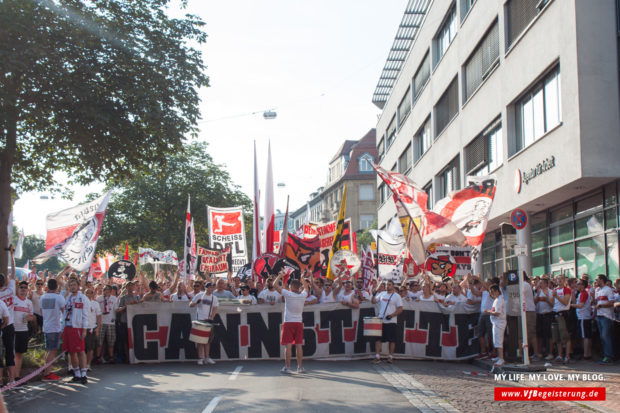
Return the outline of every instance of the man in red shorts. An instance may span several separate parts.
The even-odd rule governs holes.
[[[85,340],[88,324],[88,311],[89,301],[87,297],[79,291],[79,284],[76,278],[70,278],[68,285],[70,293],[66,300],[65,311],[65,327],[63,333],[63,350],[69,354],[74,373],[73,382],[87,383],[86,368]]]
[[[281,331],[281,345],[285,346],[285,365],[280,371],[285,374],[290,374],[290,370],[292,353],[292,344],[296,344],[297,373],[304,373],[302,365],[303,355],[303,325],[302,316],[304,304],[310,287],[310,283],[308,279],[303,279],[304,286],[302,291],[302,283],[298,280],[291,280],[289,290],[283,289],[279,282],[284,274],[282,270],[273,283],[277,291],[282,295],[285,300],[285,306],[284,321]]]

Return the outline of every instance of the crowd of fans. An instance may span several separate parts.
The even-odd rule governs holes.
[[[133,281],[115,280],[104,277],[94,281],[85,273],[77,274],[68,267],[57,274],[33,269],[27,280],[16,281],[14,272],[6,276],[0,273],[0,319],[2,323],[3,364],[7,369],[9,383],[20,379],[23,355],[28,351],[30,338],[40,333],[44,338],[47,362],[54,360],[60,348],[68,354],[68,366],[75,382],[87,383],[87,373],[94,364],[128,362],[127,307],[138,303],[158,301],[163,302],[185,301],[193,307],[209,302],[209,310],[203,318],[212,319],[218,302],[229,300],[249,305],[260,304],[274,305],[284,301],[279,285],[273,283],[281,277],[270,277],[260,283],[249,279],[245,282],[229,273],[227,278],[199,277],[185,285],[178,273],[159,271],[150,282],[143,271]],[[533,361],[552,361],[566,364],[578,359],[593,360],[593,348],[601,348],[600,363],[608,364],[620,354],[614,354],[620,346],[620,278],[613,286],[604,274],[591,279],[587,274],[578,279],[544,275],[530,280],[526,275],[523,290],[529,346]],[[473,311],[480,311],[477,333],[480,343],[479,359],[493,359],[496,365],[504,364],[503,348],[506,337],[515,334],[521,340],[521,324],[512,332],[507,327],[507,291],[505,279],[493,278],[485,280],[471,275],[446,282],[435,282],[427,275],[408,280],[399,285],[374,281],[366,286],[361,278],[330,280],[303,276],[309,280],[309,292],[304,305],[335,302],[356,309],[363,302],[377,303],[381,297],[398,297],[392,303],[395,309],[405,301],[431,301],[449,310],[459,303]],[[50,365],[44,373],[43,381],[58,381],[61,377],[52,372]],[[213,364],[206,348],[199,362]]]

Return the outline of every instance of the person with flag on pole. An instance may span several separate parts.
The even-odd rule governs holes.
[[[331,260],[334,254],[342,248],[342,240],[344,225],[346,209],[347,186],[345,182],[343,190],[342,200],[340,206],[336,228],[329,257],[326,279],[333,280],[335,277],[335,275],[331,269]]]

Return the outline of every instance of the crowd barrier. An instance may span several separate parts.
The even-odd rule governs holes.
[[[461,303],[447,310],[434,302],[404,302],[403,313],[398,317],[397,339],[395,353],[396,358],[457,360],[471,358],[479,353],[479,345],[475,331],[479,316],[479,311],[469,309]],[[145,303],[128,306],[128,327],[130,363],[154,363],[194,360],[198,357],[195,344],[189,340],[191,325],[196,316],[195,308],[190,308],[187,302]],[[284,304],[264,305],[222,305],[218,308],[210,356],[217,360],[283,359],[283,349],[280,345],[280,329],[283,319]],[[370,303],[363,303],[359,309],[352,309],[335,302],[306,306],[303,313],[304,335],[303,355],[310,359],[346,359],[365,358],[374,354],[374,339],[363,335],[363,317],[375,316],[375,306]],[[388,348],[384,342],[384,352]]]

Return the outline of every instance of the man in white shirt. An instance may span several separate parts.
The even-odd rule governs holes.
[[[339,289],[337,297],[337,302],[340,302],[341,304],[350,308],[359,308],[360,304],[359,300],[356,297],[356,293],[353,289],[352,281],[348,280],[342,281],[342,289]]]
[[[202,291],[194,296],[190,302],[189,307],[196,307],[197,313],[196,320],[204,322],[211,322],[215,317],[219,303],[217,296],[213,295],[214,289],[213,283],[207,282],[205,286],[205,291]],[[209,338],[209,342],[206,344],[197,344],[198,359],[197,364],[202,366],[206,363],[211,364],[215,364],[215,361],[210,358],[210,342],[212,341],[214,332],[212,329]]]
[[[29,338],[28,323],[36,321],[35,320],[32,301],[27,298],[28,288],[28,282],[22,280],[19,284],[17,294],[15,298],[14,315],[15,339],[15,370],[16,380],[19,380],[21,371],[22,359],[23,354],[27,352]]]
[[[40,302],[43,320],[43,332],[45,337],[46,359],[46,364],[51,362],[55,357],[60,345],[61,321],[62,314],[65,306],[65,300],[61,295],[57,293],[58,285],[56,279],[49,279],[47,282],[47,292],[40,297]],[[59,381],[61,377],[51,372],[51,365],[44,371],[43,381]]]
[[[497,351],[497,356],[494,360],[494,366],[502,366],[505,362],[503,356],[503,348],[504,334],[507,322],[506,319],[506,308],[505,301],[502,294],[501,294],[499,286],[495,285],[491,285],[489,288],[489,293],[492,299],[494,299],[492,307],[490,310],[485,310],[485,313],[490,315],[490,319],[492,324],[492,333],[494,346]]]
[[[248,304],[252,305],[257,304],[257,298],[250,294],[250,288],[248,285],[242,284],[240,287],[240,291],[239,300],[244,304]]]
[[[565,276],[560,274],[557,278],[558,287],[551,292],[554,299],[553,309],[555,320],[552,326],[552,337],[557,346],[558,355],[555,360],[557,362],[569,363],[572,345],[571,339],[568,330],[567,322],[568,318],[568,310],[570,309],[571,293],[570,288],[565,285]],[[563,357],[564,352],[563,343],[566,347],[566,355]]]
[[[292,346],[294,343],[296,347],[297,373],[303,373],[304,371],[302,364],[303,358],[303,321],[302,316],[304,304],[310,288],[310,281],[307,277],[303,279],[303,291],[302,284],[299,280],[292,280],[289,285],[290,290],[282,289],[279,283],[285,273],[282,270],[274,282],[276,290],[283,295],[285,302],[284,322],[281,331],[281,345],[285,346],[285,365],[281,370],[282,374],[290,374],[292,351]]]
[[[603,364],[611,364],[614,356],[613,339],[613,319],[614,297],[614,292],[607,284],[608,279],[604,274],[599,274],[596,279],[596,283],[597,287],[595,291],[595,298],[596,320],[600,335],[604,356],[600,363]]]
[[[86,367],[87,371],[91,371],[91,365],[97,345],[97,338],[101,329],[101,319],[102,317],[100,304],[95,300],[93,288],[87,288],[85,293],[89,301],[88,321],[86,338],[85,339],[85,347],[87,359]]]
[[[260,304],[267,303],[273,305],[277,303],[282,303],[282,296],[275,288],[274,283],[274,279],[270,277],[267,279],[266,288],[261,291],[258,296],[258,303]]]
[[[387,281],[386,290],[373,296],[372,301],[373,304],[380,303],[378,317],[382,319],[382,337],[376,341],[375,347],[376,351],[375,359],[372,363],[380,363],[381,346],[384,341],[389,343],[389,348],[388,363],[393,363],[393,355],[395,348],[396,340],[397,316],[403,312],[403,306],[401,298],[397,291],[395,290],[393,281]]]
[[[11,257],[12,269],[11,273],[8,277],[0,272],[0,300],[4,302],[8,310],[9,317],[8,324],[2,326],[2,343],[4,347],[4,358],[8,372],[9,382],[13,382],[15,378],[15,358],[14,354],[15,334],[14,323],[15,285],[15,272],[14,247],[11,246],[10,253]],[[3,369],[0,369],[0,376],[3,372]],[[0,360],[0,367],[2,366]]]
[[[79,281],[75,278],[71,278],[67,286],[70,292],[66,299],[65,310],[65,327],[63,331],[63,350],[69,354],[74,373],[73,382],[79,382],[83,384],[87,384],[86,369],[86,360],[85,345],[84,341],[88,325],[89,301],[87,297],[79,291]]]
[[[115,324],[116,316],[116,311],[118,307],[118,299],[113,295],[111,286],[106,285],[103,290],[103,295],[97,298],[102,314],[102,321],[101,330],[98,339],[98,345],[97,354],[101,359],[105,363],[103,347],[104,349],[104,343],[107,344],[108,355],[110,363],[114,363],[114,347],[116,340],[116,328]]]
[[[462,289],[459,283],[454,283],[451,293],[447,295],[444,301],[443,305],[446,306],[456,305],[458,303],[467,303],[467,298],[462,293]]]

